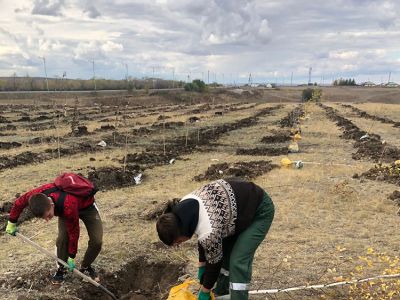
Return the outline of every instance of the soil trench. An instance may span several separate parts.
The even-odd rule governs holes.
[[[178,279],[183,273],[184,265],[165,261],[150,262],[146,257],[139,257],[128,263],[120,270],[114,273],[103,273],[101,280],[105,286],[120,299],[129,300],[166,299],[170,288],[178,283]],[[97,300],[102,299],[107,300],[112,298],[99,289],[93,286],[85,286],[78,290],[77,294],[81,299],[90,300]]]

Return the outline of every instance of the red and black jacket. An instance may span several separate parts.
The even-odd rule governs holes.
[[[10,212],[9,218],[10,222],[16,223],[24,208],[28,206],[30,197],[35,194],[40,193],[44,193],[52,199],[55,205],[55,215],[64,218],[67,230],[69,240],[68,243],[68,252],[70,257],[74,258],[77,252],[78,242],[80,232],[79,221],[79,211],[93,205],[94,201],[94,195],[88,198],[78,197],[74,195],[63,192],[57,189],[54,183],[49,183],[43,185],[28,192],[17,198]]]

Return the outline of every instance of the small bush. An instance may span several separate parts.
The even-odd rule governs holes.
[[[196,79],[197,80],[193,80],[192,83],[186,83],[184,86],[185,91],[192,91],[199,92],[201,93],[206,91],[206,85],[202,80]]]
[[[302,102],[307,102],[311,101],[316,102],[320,102],[322,94],[322,90],[317,88],[308,88],[302,91]]]

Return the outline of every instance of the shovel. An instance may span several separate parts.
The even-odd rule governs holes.
[[[68,264],[49,251],[32,241],[30,239],[23,235],[17,232],[16,236],[20,238],[24,241],[28,243],[37,249],[41,252],[54,259],[59,263],[63,265],[68,268]],[[117,297],[106,288],[88,276],[84,274],[75,268],[74,267],[73,272],[73,273],[78,276],[89,282],[95,286],[99,288],[109,295],[113,300],[117,300]]]

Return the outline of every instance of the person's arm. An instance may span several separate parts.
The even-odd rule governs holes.
[[[217,233],[211,233],[205,240],[200,241],[200,246],[204,249],[205,259],[206,257],[205,269],[201,284],[204,292],[206,292],[212,288],[217,280],[222,266],[223,251],[222,250],[222,240]]]
[[[12,223],[17,223],[19,217],[24,209],[28,206],[30,197],[35,194],[40,193],[45,190],[54,186],[53,184],[46,184],[27,192],[15,200],[13,207],[11,209],[9,217],[9,221]]]
[[[79,236],[80,232],[79,221],[78,200],[74,196],[67,194],[64,204],[64,211],[62,216],[65,220],[68,237],[68,254],[70,258],[75,258],[77,252]]]

